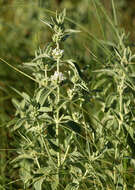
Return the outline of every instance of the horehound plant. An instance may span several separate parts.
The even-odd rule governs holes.
[[[92,87],[96,89],[102,88],[103,89],[100,93],[100,98],[102,97],[101,101],[103,106],[100,112],[100,115],[102,111],[102,117],[101,121],[104,126],[104,131],[103,133],[108,143],[108,151],[105,156],[104,161],[109,159],[112,160],[112,165],[110,165],[109,169],[105,170],[105,173],[108,173],[108,182],[107,187],[113,189],[120,190],[118,189],[126,190],[133,189],[134,185],[134,175],[131,170],[135,167],[134,163],[135,153],[135,135],[134,131],[135,113],[134,108],[135,104],[134,97],[135,99],[134,91],[135,93],[134,74],[134,68],[135,62],[134,64],[135,55],[132,54],[130,47],[126,45],[128,37],[123,30],[116,30],[117,42],[113,44],[111,57],[109,58],[100,70],[94,71],[98,73],[96,76],[98,81]],[[130,173],[130,182],[128,176]]]
[[[15,90],[22,98],[21,103],[13,98],[13,103],[17,110],[15,119],[10,122],[8,126],[13,126],[19,146],[17,151],[18,155],[13,161],[14,166],[19,168],[20,177],[24,184],[24,189],[47,190],[86,190],[90,189],[99,190],[118,190],[122,189],[127,190],[133,189],[134,182],[128,181],[128,172],[129,166],[134,165],[135,148],[134,137],[134,120],[135,116],[134,107],[134,92],[135,88],[134,81],[134,68],[133,61],[135,57],[131,52],[130,48],[125,46],[125,34],[117,32],[119,43],[113,44],[111,55],[106,58],[106,63],[102,64],[102,69],[98,70],[96,75],[96,80],[88,81],[92,89],[88,89],[86,84],[81,78],[79,66],[74,60],[63,58],[66,53],[63,49],[63,44],[68,37],[73,33],[80,32],[72,29],[65,29],[64,25],[65,9],[62,13],[56,14],[56,18],[51,18],[51,22],[40,20],[45,24],[53,31],[52,42],[44,49],[36,51],[34,59],[30,62],[24,64],[24,67],[30,70],[33,76],[29,77],[36,81],[36,86],[32,96],[25,93],[21,93]]]
[[[62,43],[72,33],[78,32],[77,30],[65,29],[64,25],[65,9],[62,13],[58,14],[56,12],[56,18],[51,18],[51,23],[41,20],[44,23],[53,31],[52,42],[43,50],[39,49],[35,54],[35,58],[29,63],[25,63],[24,66],[32,71],[32,75],[37,83],[35,90],[32,97],[25,93],[26,92],[21,93],[16,90],[16,91],[22,98],[21,103],[13,98],[13,103],[16,108],[16,118],[9,123],[9,125],[14,125],[13,130],[19,135],[18,142],[19,142],[18,155],[12,162],[17,164],[15,166],[20,168],[20,177],[24,184],[24,189],[34,188],[35,190],[48,189],[56,190],[54,189],[86,189],[89,184],[87,178],[90,169],[87,167],[88,163],[88,157],[90,157],[90,151],[85,149],[90,146],[90,141],[88,139],[90,128],[90,123],[89,114],[82,108],[90,98],[90,94],[86,84],[81,78],[79,74],[80,70],[76,63],[72,59],[64,60],[64,51],[62,48]],[[91,177],[94,174],[90,174]]]

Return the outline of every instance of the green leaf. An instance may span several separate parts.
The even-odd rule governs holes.
[[[108,97],[107,95],[106,102],[105,101],[106,105],[107,108],[111,106],[111,107],[115,107],[116,104],[117,94],[113,93],[112,94],[110,93]]]
[[[18,129],[23,125],[26,120],[26,118],[21,118],[23,119],[19,119],[16,123],[12,130],[14,131]]]
[[[23,63],[23,66],[26,67],[36,67],[37,65],[35,63],[31,62],[27,62]]]
[[[12,102],[16,109],[19,109],[20,106],[19,101],[13,98],[12,101]]]
[[[54,26],[50,23],[46,21],[43,21],[41,18],[40,21],[44,23],[44,24],[48,26],[52,29],[52,26]]]
[[[43,119],[47,119],[51,121],[52,121],[52,119],[47,113],[43,113],[43,114],[38,116],[38,119],[45,120]]]
[[[41,179],[35,182],[34,185],[35,190],[42,190],[42,184],[44,180],[44,178],[41,178]]]
[[[41,93],[39,100],[40,105],[43,106],[43,104],[44,104],[46,100],[49,95],[56,87],[54,87],[50,90],[48,90],[44,89]]]
[[[29,102],[30,102],[30,97],[27,93],[23,92],[22,95],[23,98]]]
[[[9,127],[15,124],[16,124],[19,119],[17,118],[16,118],[12,119],[12,120],[8,122],[7,127]]]
[[[20,177],[23,181],[26,187],[28,187],[30,184],[31,178],[32,180],[31,169],[33,162],[28,161],[30,160],[25,159],[21,161],[20,164]]]
[[[62,118],[60,122],[63,123],[67,123],[68,121],[72,119],[71,116],[67,115],[63,117]]]
[[[106,78],[102,78],[104,79],[100,79],[99,81],[96,81],[96,83],[94,87],[96,89],[100,87],[106,82]]]
[[[66,29],[65,32],[70,33],[80,33],[82,31],[78,30],[70,29]]]
[[[37,111],[42,112],[51,112],[53,110],[51,108],[47,107],[42,107]]]
[[[30,100],[30,96],[24,92],[22,93],[18,91],[18,90],[13,87],[9,87],[13,90],[24,99],[29,102]]]
[[[128,133],[129,133],[132,139],[134,140],[134,131],[133,127],[126,124],[124,124]]]
[[[43,91],[46,91],[45,88],[41,88],[40,91],[39,89],[36,95],[36,101],[39,102],[41,96]]]
[[[12,159],[11,163],[16,162],[22,160],[31,159],[29,160],[34,160],[33,156],[29,154],[22,154],[18,156],[13,160]]]

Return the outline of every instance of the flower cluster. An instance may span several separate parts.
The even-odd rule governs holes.
[[[51,76],[51,80],[53,81],[57,81],[61,82],[61,81],[65,80],[65,78],[62,72],[59,72],[55,71],[54,75]]]
[[[53,51],[52,49],[52,55],[55,60],[59,59],[63,56],[64,50],[61,50],[57,48],[56,47]]]

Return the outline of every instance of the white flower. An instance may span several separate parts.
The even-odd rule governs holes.
[[[52,49],[52,55],[54,58],[55,59],[61,58],[63,54],[64,50],[61,50],[57,48],[56,47],[53,51]]]
[[[51,80],[54,81],[59,80],[61,83],[61,81],[65,80],[65,78],[62,72],[59,72],[55,71],[54,75],[51,76]]]

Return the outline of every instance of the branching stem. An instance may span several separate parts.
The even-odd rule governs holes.
[[[66,152],[63,159],[62,164],[64,163],[68,155],[69,150],[70,146],[70,143],[69,143],[67,147]],[[73,131],[70,138],[70,142],[71,141],[73,137]]]

